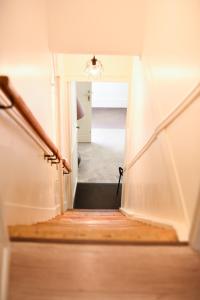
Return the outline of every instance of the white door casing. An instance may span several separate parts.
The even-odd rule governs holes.
[[[71,146],[70,144],[71,152],[71,166],[72,170],[71,177],[71,188],[72,196],[71,194],[72,199],[70,208],[73,208],[73,204],[75,196],[76,189],[78,178],[78,167],[77,138],[77,97],[76,84],[74,81],[70,82],[70,92],[69,99],[70,105],[69,103],[71,114],[71,126],[70,124],[71,130]]]
[[[68,160],[71,167],[72,171],[69,175],[62,175],[62,180],[63,190],[62,192],[63,196],[61,200],[62,211],[73,208],[73,202],[75,194],[76,187],[77,181],[77,140],[77,102],[76,89],[75,82],[65,81],[62,77],[58,79],[59,101],[58,108],[59,114],[58,113],[59,124],[58,128],[59,134],[59,147],[64,157]]]
[[[7,298],[8,284],[10,261],[10,245],[7,230],[7,225],[5,221],[3,206],[3,202],[1,198],[0,200],[0,299],[2,300],[6,300]]]

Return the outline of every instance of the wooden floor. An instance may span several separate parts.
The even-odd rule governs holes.
[[[13,242],[11,246],[12,249],[11,260],[10,283],[8,300],[200,300],[200,256],[196,253],[186,246],[143,246],[121,245],[58,244],[36,243],[17,243]]]
[[[172,228],[157,226],[137,221],[126,217],[118,211],[74,211],[69,211],[62,215],[50,221],[33,225],[18,225],[9,227],[10,236],[12,240],[47,241],[62,242],[84,242],[129,243],[177,243],[177,237],[175,232]]]

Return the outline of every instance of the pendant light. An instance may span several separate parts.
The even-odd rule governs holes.
[[[85,70],[85,72],[89,77],[96,78],[100,76],[101,76],[101,75],[103,71],[103,67],[101,62],[94,56],[93,57],[93,58],[87,62]]]

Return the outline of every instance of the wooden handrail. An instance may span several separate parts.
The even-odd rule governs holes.
[[[195,101],[200,98],[200,83],[198,83],[189,94],[174,107],[165,117],[157,126],[154,130],[152,134],[142,147],[137,153],[131,161],[125,167],[123,171],[125,172],[134,166],[139,159],[146,153],[151,146],[156,140],[161,132],[170,126],[187,108]]]
[[[68,161],[62,157],[62,156],[58,149],[46,133],[36,118],[27,106],[25,102],[23,100],[21,96],[19,96],[12,86],[8,77],[6,76],[0,76],[0,88],[2,91],[11,102],[18,111],[28,123],[30,126],[45,144],[57,158],[58,160],[62,161],[63,166],[68,172],[72,172]]]

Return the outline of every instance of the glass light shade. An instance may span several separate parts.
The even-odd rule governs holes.
[[[91,60],[87,62],[85,70],[85,72],[89,77],[96,78],[100,76],[101,76],[101,75],[103,71],[103,67],[101,62],[95,58],[95,55]]]

